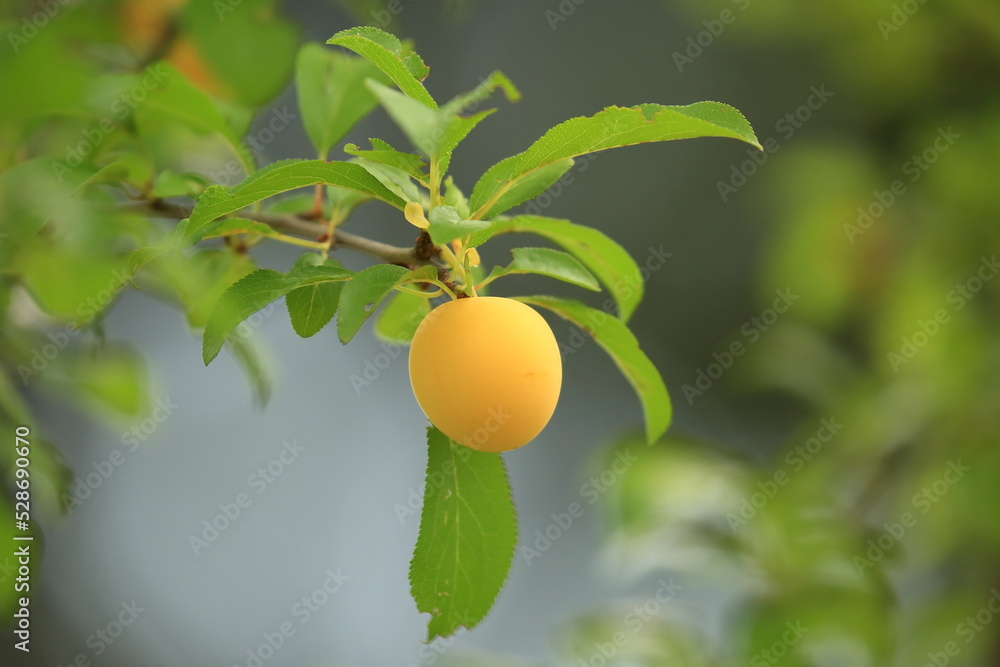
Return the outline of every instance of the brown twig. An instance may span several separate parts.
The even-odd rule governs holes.
[[[336,228],[333,232],[333,245],[357,251],[382,260],[388,263],[414,266],[434,263],[422,249],[393,246]],[[265,224],[280,232],[314,240],[323,239],[329,230],[327,225],[296,214],[273,214],[244,211],[239,213],[239,217]],[[160,216],[180,220],[189,217],[192,211],[190,207],[172,204],[158,199],[143,203],[139,208]]]

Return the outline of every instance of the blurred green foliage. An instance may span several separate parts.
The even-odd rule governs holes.
[[[749,457],[733,446],[670,437],[642,455],[613,491],[605,555],[615,570],[644,581],[669,574],[685,587],[685,599],[714,598],[713,612],[676,602],[663,633],[664,650],[652,655],[646,648],[662,631],[653,627],[611,651],[613,633],[625,629],[621,613],[603,612],[575,623],[566,655],[582,665],[993,665],[1000,659],[1000,525],[996,512],[1000,498],[1000,279],[996,157],[1000,144],[1000,4],[975,0],[947,3],[853,1],[821,5],[784,1],[688,3],[682,7],[697,23],[730,8],[737,18],[724,29],[726,47],[800,56],[817,83],[825,81],[856,109],[782,147],[779,159],[755,176],[755,186],[774,217],[756,278],[761,309],[768,307],[776,289],[789,288],[801,297],[710,391],[728,392],[729,401],[762,396],[786,402],[800,416],[787,426],[788,437]],[[726,621],[708,640],[692,642],[720,609]],[[619,445],[640,451],[637,439]]]
[[[642,598],[583,616],[560,636],[560,645],[575,664],[606,665],[974,665],[997,664],[999,621],[989,607],[1000,584],[1000,450],[1000,341],[1000,288],[994,254],[1000,246],[996,194],[1000,125],[1000,4],[987,0],[934,3],[852,0],[827,4],[720,1],[681,4],[696,23],[745,5],[724,35],[730,47],[801,55],[855,106],[825,138],[797,137],[755,181],[775,216],[757,280],[762,308],[784,287],[802,295],[794,308],[752,346],[716,391],[735,386],[748,396],[780,397],[799,412],[785,439],[756,459],[722,444],[674,436],[649,449],[631,438],[617,446],[643,452],[608,498],[607,559],[631,577],[681,583],[686,595],[659,603],[664,612],[634,625]],[[274,97],[291,75],[297,35],[268,0],[243,0],[260,7],[222,19],[213,3],[95,0],[63,7],[33,28],[23,21],[25,2],[0,5],[0,34],[18,36],[0,54],[0,265],[0,364],[0,431],[35,422],[19,393],[43,384],[122,423],[141,418],[148,409],[146,370],[133,351],[121,345],[103,345],[100,316],[122,291],[125,255],[163,232],[145,218],[105,206],[94,191],[86,208],[69,203],[72,192],[93,186],[109,174],[83,169],[83,160],[113,171],[138,189],[201,190],[206,169],[235,177],[250,159],[241,143],[255,108]],[[201,326],[221,290],[254,268],[252,259],[230,247],[198,251],[204,274],[197,276],[165,262],[149,286],[170,286],[193,327]],[[69,473],[40,438],[31,459],[37,509],[56,512]],[[726,619],[720,628],[705,629],[710,611],[683,607],[697,593],[714,596]],[[4,221],[41,212],[39,237],[8,232]],[[164,57],[189,78],[161,86],[150,65]],[[207,38],[219,24],[242,35],[239,40]],[[382,3],[350,2],[363,20]],[[46,311],[40,312],[22,293],[22,281]],[[8,482],[14,461],[3,456],[0,471]],[[245,351],[249,373],[260,371],[253,351]],[[173,84],[195,88],[178,101]],[[163,112],[178,121],[164,134]],[[287,44],[287,48],[258,49],[260,42]],[[60,160],[66,171],[51,172],[51,159]],[[0,496],[0,515],[12,510]]]
[[[278,13],[273,0],[229,0],[225,2],[170,0],[98,0],[82,3],[7,2],[0,5],[0,32],[6,41],[0,53],[0,345],[0,429],[12,439],[16,426],[29,426],[32,532],[42,545],[40,527],[72,505],[71,473],[47,441],[53,431],[34,417],[30,405],[42,396],[59,398],[121,430],[150,416],[149,375],[140,353],[126,344],[105,339],[101,319],[131,285],[127,254],[161,236],[164,227],[127,202],[142,195],[161,197],[198,194],[214,172],[229,179],[252,168],[252,156],[242,142],[257,107],[274,98],[291,78],[299,38],[297,28]],[[203,327],[208,310],[223,289],[256,267],[244,251],[228,246],[201,250],[182,263],[166,258],[144,277],[149,293],[162,295],[184,311],[192,327]],[[0,514],[7,531],[13,514],[15,457],[12,443],[0,458]],[[233,351],[252,379],[260,401],[267,395],[262,363],[251,341],[236,341]],[[12,604],[11,559],[0,559],[0,612]]]

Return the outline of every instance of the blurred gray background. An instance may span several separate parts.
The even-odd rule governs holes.
[[[459,635],[452,646],[422,644],[427,618],[418,614],[408,593],[407,570],[420,516],[398,516],[413,490],[421,491],[425,464],[424,419],[410,392],[404,352],[359,395],[349,380],[382,351],[370,334],[342,346],[332,326],[308,341],[296,337],[279,305],[254,333],[267,343],[278,378],[270,405],[255,412],[244,377],[226,354],[206,369],[200,361],[200,341],[188,333],[180,313],[133,292],[125,296],[106,322],[109,339],[130,341],[146,353],[156,383],[153,395],[177,404],[173,414],[134,453],[122,444],[122,430],[102,427],[57,404],[38,407],[76,475],[85,476],[117,449],[126,459],[66,521],[48,528],[36,610],[36,664],[69,665],[81,653],[100,665],[248,665],[248,649],[256,650],[286,620],[297,630],[265,664],[274,666],[435,664],[442,655],[476,651],[524,656],[525,664],[556,660],[551,639],[570,618],[621,596],[648,597],[657,584],[601,564],[602,508],[594,504],[549,550],[529,564],[520,553],[494,610],[474,632]],[[494,68],[504,71],[524,93],[519,104],[494,99],[501,110],[478,128],[456,153],[451,171],[467,193],[485,168],[522,149],[559,121],[616,104],[724,101],[744,111],[762,139],[776,135],[774,122],[805,100],[810,85],[823,83],[816,65],[785,54],[747,53],[724,34],[681,74],[671,56],[712,17],[679,12],[666,2],[587,0],[553,30],[545,10],[558,10],[558,0],[474,2],[462,18],[444,18],[444,2],[404,2],[401,25],[431,68],[428,89],[443,98],[471,88]],[[725,385],[689,405],[680,390],[756,309],[751,279],[767,224],[767,203],[753,181],[723,203],[715,186],[745,156],[746,146],[730,140],[700,140],[628,148],[600,154],[543,213],[600,228],[624,245],[641,264],[659,246],[673,255],[650,279],[632,329],[663,374],[675,400],[675,431],[742,442],[748,447],[767,442],[782,423],[773,406],[733,399]],[[640,406],[630,388],[598,346],[589,343],[566,358],[563,397],[549,428],[531,445],[507,455],[524,545],[580,496],[580,484],[598,469],[600,456],[619,435],[642,428]],[[285,5],[310,40],[321,41],[356,22],[332,2],[297,0]],[[347,227],[393,243],[408,243],[413,231],[378,206],[363,207]],[[189,540],[243,491],[253,500],[214,542],[195,556]],[[258,157],[263,162],[313,153],[300,126],[293,123]],[[144,611],[97,657],[93,636],[133,600]],[[304,624],[293,605],[322,586],[330,571],[349,577]],[[259,495],[248,478],[277,458],[287,440],[304,448]],[[378,110],[348,137],[360,144],[373,135],[403,147],[405,141]],[[849,101],[833,99],[797,137],[828,131]],[[501,287],[500,293],[566,292],[558,285],[518,278]],[[266,251],[257,257],[261,266],[286,267],[295,253]],[[271,108],[296,108],[291,88],[259,114],[266,122]],[[490,247],[485,262],[505,261],[505,249]],[[362,267],[366,259],[342,253],[347,266]],[[556,336],[567,341],[569,327],[553,320]],[[681,594],[697,604],[693,586]]]

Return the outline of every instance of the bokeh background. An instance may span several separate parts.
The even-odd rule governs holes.
[[[206,369],[184,315],[149,291],[124,289],[100,324],[73,338],[58,359],[24,382],[17,369],[64,328],[25,296],[82,282],[70,255],[3,255],[4,430],[33,414],[37,482],[35,517],[44,536],[44,559],[34,561],[31,655],[0,647],[6,665],[69,665],[80,656],[96,665],[257,665],[252,654],[286,620],[297,629],[263,665],[313,665],[1000,665],[1000,455],[1000,370],[997,189],[1000,146],[1000,6],[989,0],[851,0],[817,5],[786,0],[656,1],[563,0],[336,2],[289,0],[10,2],[0,8],[0,168],[43,154],[58,158],[103,111],[98,76],[166,55],[239,119],[241,104],[254,107],[251,148],[260,163],[312,155],[289,80],[297,44],[370,22],[411,40],[432,70],[426,86],[441,99],[471,88],[494,68],[504,71],[524,93],[479,127],[456,153],[451,172],[467,191],[483,171],[561,121],[615,104],[726,101],[746,113],[766,151],[715,138],[601,152],[560,189],[534,203],[544,214],[601,228],[652,269],[631,327],[672,390],[676,417],[666,440],[648,448],[638,439],[641,411],[628,385],[596,345],[573,346],[571,328],[551,322],[566,345],[564,396],[550,425],[534,444],[506,456],[519,515],[521,544],[507,585],[487,619],[473,631],[428,646],[406,580],[425,463],[424,420],[410,393],[402,352],[366,386],[350,381],[387,351],[367,332],[342,347],[331,327],[306,341],[295,336],[280,304],[256,317],[251,337],[275,381],[267,408],[258,409],[244,373],[226,353]],[[381,207],[361,208],[346,228],[404,245],[413,231]],[[242,491],[253,500],[210,545],[195,550],[189,541]],[[359,144],[373,136],[406,143],[378,110],[347,136]],[[258,265],[286,269],[297,253],[263,246],[253,254]],[[511,279],[499,293],[571,292],[529,279]],[[306,616],[298,602],[329,580],[340,588]],[[156,52],[172,10],[184,45]],[[0,558],[5,605],[14,575],[6,546]],[[98,636],[121,616],[136,619],[109,643]],[[576,501],[586,510],[566,528],[555,518]],[[60,483],[77,492],[70,512],[59,512]],[[500,240],[483,251],[487,262],[506,261]],[[638,457],[625,471],[611,465],[622,450]],[[344,252],[345,265],[361,269],[368,261]],[[605,480],[592,505],[588,479]],[[115,242],[94,232],[94,247]]]

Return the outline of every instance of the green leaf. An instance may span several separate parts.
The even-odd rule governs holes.
[[[370,162],[386,165],[402,171],[419,180],[427,179],[423,169],[426,163],[421,156],[396,150],[387,144],[376,139],[370,139],[374,150],[361,150],[354,144],[345,144],[344,151],[348,154],[365,159]]]
[[[147,369],[142,355],[130,347],[118,345],[103,347],[75,356],[67,370],[70,378],[74,381],[80,393],[80,397],[87,403],[112,410],[129,417],[143,417],[148,411],[149,405]]]
[[[404,201],[420,201],[421,197],[420,192],[408,173],[394,167],[369,161],[362,158],[356,158],[351,162],[361,166],[373,176],[387,189]]]
[[[394,287],[408,280],[419,277],[432,278],[436,277],[436,268],[429,265],[413,271],[399,266],[387,264],[377,264],[358,273],[345,288],[341,295],[337,324],[340,340],[344,343],[349,342],[357,333],[365,322]]]
[[[343,162],[325,162],[321,160],[287,160],[278,162],[256,172],[241,183],[229,188],[218,186],[209,187],[200,198],[186,225],[180,233],[184,243],[189,244],[197,242],[214,229],[213,222],[220,217],[240,210],[253,203],[282,192],[319,183],[355,191],[375,197],[400,209],[404,208],[405,202],[387,188],[360,165]]]
[[[241,142],[228,120],[219,107],[206,93],[196,86],[171,64],[161,61],[147,67],[147,78],[153,82],[144,102],[135,108],[135,121],[141,136],[145,139],[173,132],[174,126],[183,125],[200,134],[221,136],[226,140],[233,152],[244,166],[252,165],[253,159],[248,150]]]
[[[431,614],[427,640],[454,634],[460,627],[473,628],[487,615],[506,579],[512,563],[517,539],[517,522],[511,491],[501,455],[473,450],[454,442],[434,427],[428,429],[428,461],[424,499],[419,534],[410,567],[411,593],[420,612]]]
[[[642,299],[644,288],[644,283],[638,266],[629,254],[616,242],[598,230],[563,220],[537,216],[524,216],[501,218],[495,221],[492,229],[493,235],[514,232],[530,232],[549,239],[571,253],[595,275],[614,298],[617,304],[619,319],[627,322]]]
[[[93,166],[83,164],[73,169],[47,158],[35,158],[16,165],[0,173],[0,219],[4,236],[0,240],[0,265],[8,266],[21,247],[38,233],[49,219],[76,208],[77,204],[74,195],[98,173]]]
[[[340,31],[327,41],[327,44],[339,45],[351,50],[365,58],[381,70],[409,97],[432,109],[437,109],[437,104],[420,81],[426,77],[428,70],[416,53],[404,53],[404,47],[397,38],[369,25]]]
[[[163,170],[156,176],[151,193],[155,197],[166,199],[172,197],[184,196],[195,197],[199,196],[206,186],[206,181],[197,174],[183,174],[168,170]]]
[[[445,179],[444,188],[444,198],[446,203],[455,208],[461,218],[467,220],[470,216],[470,210],[467,199],[462,191],[455,183],[453,177],[449,176]]]
[[[377,106],[377,101],[364,84],[367,78],[388,82],[388,78],[377,68],[368,61],[309,42],[301,48],[298,55],[296,70],[296,84],[303,123],[312,142],[321,158],[325,159],[332,147],[343,138],[354,125]]]
[[[482,120],[494,113],[496,109],[489,109],[467,117],[454,115],[446,115],[440,137],[435,146],[435,156],[440,161],[439,172],[446,173],[450,165],[452,152],[458,145]]]
[[[572,157],[552,163],[534,170],[518,180],[500,195],[492,209],[499,212],[506,211],[520,204],[535,198],[542,194],[563,177],[575,163]]]
[[[441,245],[449,242],[455,239],[465,237],[488,229],[492,223],[478,220],[462,220],[455,207],[445,205],[434,208],[430,213],[428,219],[430,224],[427,230],[434,244]]]
[[[279,234],[274,229],[265,223],[237,217],[230,217],[223,220],[211,233],[204,236],[205,239],[228,236],[240,233],[254,234],[264,236],[276,236]]]
[[[150,274],[162,281],[162,290],[168,298],[178,301],[185,312],[190,326],[197,328],[204,327],[220,296],[234,283],[254,270],[254,263],[248,254],[235,252],[230,248],[199,248],[189,255],[174,253],[164,256],[150,266]]]
[[[294,330],[300,337],[307,338],[316,334],[332,320],[336,312],[343,284],[339,283],[322,283],[293,290],[286,295],[286,304]]]
[[[69,245],[56,245],[40,243],[36,240],[22,250],[14,267],[22,272],[23,283],[42,310],[49,314],[79,324],[90,321],[106,310],[115,300],[127,276],[123,269],[123,262],[120,258]]]
[[[280,93],[292,74],[299,36],[297,27],[275,9],[275,0],[241,0],[237,2],[187,2],[181,12],[180,21],[183,34],[191,38],[196,54],[203,60],[209,79],[208,88],[219,88],[213,92],[253,107],[261,106]]]
[[[517,297],[517,301],[548,309],[571,322],[592,335],[597,343],[609,354],[637,393],[643,408],[647,440],[650,444],[660,438],[669,426],[672,414],[672,407],[666,387],[657,369],[641,349],[636,338],[623,322],[602,311],[591,308],[577,301],[544,296]]]
[[[685,106],[667,106],[648,104],[631,107],[609,107],[591,117],[573,118],[552,128],[526,150],[494,165],[477,182],[470,201],[476,218],[490,218],[520,203],[503,195],[535,171],[565,159],[612,148],[649,142],[712,136],[740,139],[760,148],[751,127],[737,110],[727,105],[714,102],[700,102]]]
[[[600,286],[597,280],[578,260],[568,253],[548,248],[516,248],[511,251],[514,258],[510,265],[503,267],[496,267],[490,274],[490,280],[512,274],[539,274],[554,278],[594,291],[600,291]]]
[[[326,187],[327,194],[323,209],[324,219],[344,220],[354,208],[372,199],[371,195],[337,187]],[[294,194],[278,199],[270,199],[263,206],[264,210],[270,213],[283,213],[295,215],[310,212],[313,208],[315,200],[313,193]]]
[[[449,116],[435,108],[431,108],[389,87],[374,81],[368,81],[367,87],[392,119],[403,131],[412,145],[424,154],[430,157],[434,156],[444,130],[443,126]]]
[[[306,266],[298,264],[287,274],[268,269],[256,270],[235,283],[223,293],[208,319],[203,336],[203,359],[206,366],[218,355],[230,332],[246,318],[292,290],[315,284],[348,281],[356,274],[333,263],[316,266]]]
[[[234,133],[226,117],[208,95],[198,88],[175,67],[166,61],[161,61],[147,67],[152,87],[144,102],[135,108],[137,124],[153,126],[180,123],[204,134],[218,133],[234,143],[238,143],[239,139]]]
[[[447,110],[431,109],[389,87],[370,80],[367,85],[393,120],[403,131],[414,147],[433,160],[437,160],[442,164],[439,168],[442,173],[447,170],[451,153],[476,125],[495,110],[487,110],[465,118]]]
[[[324,282],[293,289],[285,296],[285,301],[292,325],[297,334],[305,339],[316,334],[332,320],[337,310],[340,296],[344,282]],[[322,259],[317,253],[308,253],[301,256],[294,267],[292,273],[305,267],[321,265]],[[339,263],[334,260],[328,260],[326,265],[340,267]]]
[[[422,320],[431,310],[430,299],[417,295],[401,292],[392,296],[376,322],[375,332],[378,337],[386,342],[405,345],[410,343],[417,328]]]

